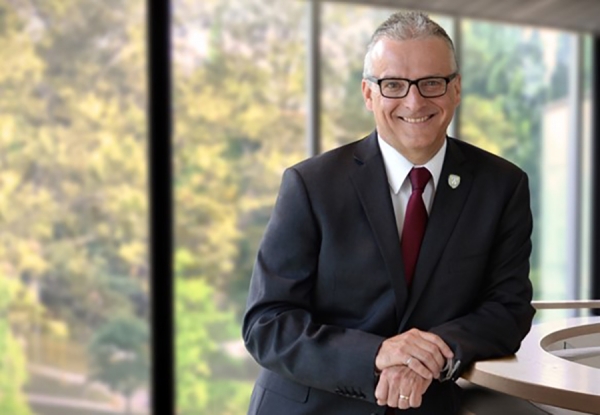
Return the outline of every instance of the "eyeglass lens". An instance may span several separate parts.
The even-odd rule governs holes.
[[[428,78],[417,81],[417,86],[422,96],[429,97],[443,95],[446,91],[447,81],[443,78]],[[399,80],[391,79],[381,81],[381,91],[384,96],[389,97],[402,97],[407,95],[410,84],[410,81],[398,79]]]

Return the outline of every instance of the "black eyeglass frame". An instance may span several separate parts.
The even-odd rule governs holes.
[[[379,79],[373,76],[368,76],[364,78],[368,81],[375,83],[379,86],[380,94],[384,97],[390,99],[401,99],[406,97],[410,91],[411,85],[415,85],[420,95],[425,98],[436,98],[447,94],[448,84],[458,76],[459,72],[454,72],[446,77],[440,76],[431,76],[420,78],[415,80],[411,80],[406,78],[396,78],[398,77],[381,78]],[[445,87],[443,93],[436,95],[424,95],[421,90],[419,86],[419,82],[431,79],[443,79],[445,82]],[[386,96],[383,92],[381,84],[385,81],[390,81],[388,80],[399,81],[404,81],[408,82],[408,86],[404,95],[400,96]]]

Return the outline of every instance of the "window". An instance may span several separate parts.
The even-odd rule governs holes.
[[[585,144],[582,137],[586,136],[589,144],[589,130],[579,136],[572,126],[582,124],[580,117],[589,110],[589,103],[583,106],[569,78],[579,67],[571,52],[579,40],[578,36],[554,30],[498,24],[467,20],[462,25],[462,62],[463,88],[461,110],[460,138],[507,158],[525,170],[529,174],[534,226],[531,276],[535,289],[535,299],[552,300],[576,299],[579,295],[580,274],[585,271],[580,254],[586,250],[572,250],[572,245],[580,246],[589,235],[584,233],[581,220],[583,200],[589,200],[590,171],[579,170],[581,165],[587,165],[582,149]],[[542,311],[537,315],[538,320],[566,315],[567,311]],[[589,85],[589,74],[582,83]],[[574,191],[580,185],[580,191]]]
[[[145,10],[143,1],[82,2],[33,0],[0,4],[0,108],[0,350],[4,359],[0,379],[0,413],[15,415],[96,415],[112,410],[141,415],[150,414],[150,358],[147,171]],[[177,409],[179,415],[245,413],[258,368],[246,353],[240,338],[240,325],[256,251],[273,206],[283,169],[307,157],[307,3],[282,0],[183,0],[174,3],[172,20],[174,132],[175,274]],[[591,131],[575,129],[581,113],[589,126],[590,59],[591,39],[557,31],[465,20],[460,26],[463,93],[457,136],[512,160],[529,172],[536,226],[531,274],[538,299],[559,299],[585,292],[588,277],[590,212]],[[327,3],[322,6],[322,146],[325,151],[367,135],[373,128],[372,115],[365,110],[360,90],[364,50],[373,29],[391,13],[390,9]],[[569,53],[584,38],[582,94],[578,96],[572,74],[581,68]],[[456,20],[438,15],[437,19],[451,34]],[[576,201],[568,203],[571,183],[579,183]],[[569,249],[568,238],[579,241],[580,254]],[[573,223],[579,223],[578,233],[569,233]]]
[[[0,75],[0,193],[0,226],[2,230],[0,249],[0,345],[3,361],[0,377],[0,413],[15,415],[95,415],[110,409],[148,415],[150,365],[149,348],[149,294],[147,248],[146,106],[145,11],[142,1],[80,2],[4,2],[0,7],[0,53],[4,61]]]
[[[173,23],[174,61],[174,102],[175,271],[177,407],[180,415],[212,414],[217,415],[246,413],[257,369],[241,342],[241,319],[258,244],[270,215],[284,168],[306,157],[306,96],[305,89],[306,55],[306,5],[301,2],[252,0],[202,1],[177,2]]]

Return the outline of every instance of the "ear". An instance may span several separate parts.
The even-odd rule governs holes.
[[[370,83],[367,80],[363,79],[361,84],[363,96],[366,108],[370,111],[373,111],[373,101],[372,94],[373,94]]]
[[[458,74],[454,81],[453,86],[455,94],[455,105],[457,106],[460,104],[461,100],[461,87],[462,89],[461,80],[462,80],[460,74]]]

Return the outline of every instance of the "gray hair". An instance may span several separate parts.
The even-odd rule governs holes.
[[[453,62],[456,70],[458,70],[458,63],[453,42],[444,29],[437,23],[430,19],[428,15],[424,13],[416,11],[411,11],[407,12],[399,12],[392,15],[377,28],[370,40],[364,60],[363,77],[372,76],[372,51],[377,42],[383,38],[386,38],[399,41],[421,39],[429,37],[438,37],[444,39],[449,47],[453,57]]]

